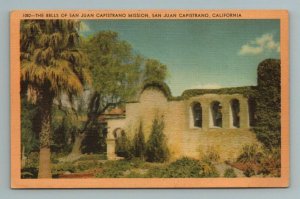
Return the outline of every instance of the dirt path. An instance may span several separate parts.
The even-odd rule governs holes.
[[[226,169],[228,169],[232,168],[237,176],[238,177],[244,177],[246,176],[242,173],[244,172],[242,171],[224,163],[217,163],[219,164],[215,164],[215,166],[220,175],[220,177],[223,177]]]

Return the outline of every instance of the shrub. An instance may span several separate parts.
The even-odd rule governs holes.
[[[133,139],[132,145],[133,144],[132,148],[133,154],[136,157],[138,157],[142,159],[143,160],[145,155],[146,147],[145,139],[143,131],[142,123],[140,123],[139,129],[137,133],[135,135]]]
[[[171,178],[192,178],[211,177],[215,177],[219,176],[214,166],[206,163],[204,164],[197,160],[186,157],[184,157],[180,159],[173,162],[167,166],[160,168],[161,167],[156,167],[149,170],[148,175],[150,177]]]
[[[220,160],[220,156],[218,152],[212,147],[210,147],[206,152],[204,156],[200,159],[204,162],[218,162]]]
[[[52,173],[53,175],[57,175],[67,172],[74,173],[76,169],[75,165],[73,163],[69,162],[65,162],[63,163],[58,164],[54,165],[53,165],[52,169]]]
[[[37,178],[38,176],[38,169],[36,168],[30,167],[26,167],[28,168],[23,168],[21,171],[21,178],[24,179],[28,179]]]
[[[121,157],[123,157],[127,159],[131,159],[133,155],[131,149],[132,151],[131,143],[129,139],[127,137],[124,131],[123,133],[122,131],[121,136],[120,136],[116,138],[116,154]]]
[[[264,152],[263,157],[261,163],[261,168],[259,172],[259,174],[263,174],[265,176],[281,177],[281,152],[279,148],[273,148],[271,149],[266,149]]]
[[[98,163],[98,162],[94,160],[95,161],[81,161],[77,162],[76,167],[76,172],[80,171],[78,172],[80,172],[96,168],[101,168],[102,164],[103,163]]]
[[[246,177],[250,177],[256,174],[255,173],[255,172],[253,168],[251,168],[253,167],[249,165],[243,173]]]
[[[200,174],[201,177],[211,178],[214,177],[219,177],[219,174],[217,170],[214,165],[210,162],[202,162],[202,170]]]
[[[38,168],[39,164],[39,152],[31,152],[28,156],[26,160],[26,162],[25,167],[28,168]]]
[[[242,152],[237,159],[237,162],[248,163],[254,163],[254,164],[262,162],[261,161],[262,155],[263,155],[259,150],[258,145],[254,144],[250,145],[245,145],[242,150]]]
[[[164,127],[164,123],[162,118],[160,119],[155,118],[153,121],[151,133],[149,137],[149,140],[147,141],[146,150],[147,161],[152,162],[164,162],[168,160],[169,158],[169,151],[167,147],[166,138],[163,132]]]
[[[227,178],[236,178],[237,176],[233,168],[227,168],[224,173],[224,177]]]
[[[107,161],[103,166],[103,172],[101,173],[96,174],[96,177],[101,178],[116,178],[123,177],[125,171],[130,170],[132,167],[133,166],[129,161],[125,160],[120,160],[116,161]]]
[[[104,153],[102,154],[96,154],[84,155],[80,157],[77,161],[81,161],[92,160],[106,160],[107,158],[106,154]]]

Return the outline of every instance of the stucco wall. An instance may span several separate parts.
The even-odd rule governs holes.
[[[249,131],[249,122],[248,99],[239,94],[229,95],[207,94],[189,98],[188,100],[176,101],[168,101],[162,91],[156,88],[148,88],[141,94],[139,102],[126,104],[126,117],[122,119],[108,121],[109,135],[117,128],[123,128],[130,139],[137,132],[140,122],[142,122],[146,140],[147,140],[151,131],[152,123],[154,118],[163,116],[165,124],[164,132],[167,138],[167,142],[171,153],[171,158],[175,159],[181,156],[188,156],[200,159],[202,155],[212,148],[220,154],[221,160],[236,158],[242,147],[246,144],[256,143],[257,141],[253,132]],[[213,101],[217,101],[221,103],[222,109],[222,128],[212,126],[212,120],[211,105]],[[191,105],[196,102],[200,102],[202,110],[202,124],[201,128],[191,126],[192,122]],[[238,99],[240,106],[240,110],[239,114],[240,120],[240,128],[237,128],[232,125],[232,115],[230,103],[231,99]]]

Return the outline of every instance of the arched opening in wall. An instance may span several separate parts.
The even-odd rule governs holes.
[[[118,128],[114,130],[113,133],[115,140],[115,153],[120,157],[126,157],[128,152],[128,140],[124,130],[120,128]]]
[[[194,102],[193,104],[192,102],[191,109],[191,114],[192,112],[191,117],[192,115],[190,125],[191,127],[202,128],[202,108],[200,103],[198,102]]]
[[[256,119],[255,118],[256,103],[254,99],[250,97],[248,100],[249,114],[249,124],[251,127],[255,126]]]
[[[211,121],[210,123],[211,127],[222,127],[222,107],[221,103],[217,101],[213,101],[211,104],[210,110],[211,116]]]
[[[234,99],[230,101],[231,118],[230,120],[231,122],[231,126],[236,128],[240,128],[240,105],[239,100],[235,99]]]

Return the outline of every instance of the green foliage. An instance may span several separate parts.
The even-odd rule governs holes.
[[[128,138],[126,134],[123,132],[122,131],[121,135],[116,137],[116,146],[115,150],[117,155],[121,157],[123,157],[127,159],[131,159],[133,157],[132,150],[132,146],[131,142]]]
[[[33,151],[37,151],[39,148],[39,143],[37,129],[35,122],[38,121],[38,114],[36,105],[29,103],[26,102],[26,99],[22,98],[21,101],[21,142],[22,150],[24,147],[25,151],[24,150],[25,154],[26,155]]]
[[[106,130],[104,124],[94,120],[91,123],[87,128],[86,133],[86,135],[83,141],[82,140],[81,149],[82,153],[102,153],[106,151],[106,144],[105,140],[106,136]]]
[[[37,152],[32,152],[28,154],[26,161],[25,168],[38,168],[39,162],[39,153]]]
[[[249,165],[243,173],[246,177],[250,177],[255,175],[255,171],[252,166]]]
[[[152,162],[164,162],[168,160],[169,158],[169,151],[167,147],[166,138],[163,132],[164,128],[164,123],[163,118],[157,119],[159,118],[155,118],[153,121],[151,133],[147,142],[146,149],[146,156],[147,161]]]
[[[201,161],[206,162],[218,162],[220,160],[220,156],[219,154],[214,148],[210,147],[206,152],[202,158],[201,157]]]
[[[66,162],[62,163],[56,164],[52,166],[52,175],[57,175],[62,174],[66,172],[74,173],[76,170],[76,166],[71,162]]]
[[[33,179],[37,178],[38,174],[38,169],[33,167],[25,167],[27,168],[23,168],[21,171],[21,178],[24,179]]]
[[[43,91],[44,92],[50,93],[55,96],[59,96],[63,92],[67,93],[70,96],[80,93],[83,89],[83,84],[86,82],[90,82],[90,77],[86,67],[87,63],[86,55],[79,49],[80,41],[80,37],[78,33],[80,22],[73,20],[21,20],[21,43],[21,84],[25,83],[39,94]]]
[[[54,99],[60,99],[62,94],[66,94],[72,103],[72,97],[82,93],[85,85],[90,83],[91,79],[87,66],[87,62],[86,55],[79,49],[80,41],[80,37],[78,32],[80,25],[80,21],[74,20],[22,20],[20,26],[20,53],[21,65],[20,78],[22,91],[21,94],[27,93],[28,100],[37,105],[40,116],[39,125],[40,125],[39,134],[39,144],[40,148],[50,148],[52,135],[51,126],[52,117],[51,113]],[[39,164],[39,177],[52,177],[47,168],[51,165]],[[50,159],[50,153],[45,154],[45,159]]]
[[[140,70],[141,61],[142,61],[140,56],[134,55],[131,45],[125,41],[119,39],[118,33],[111,31],[102,31],[97,33],[86,42],[83,47],[90,61],[90,69],[92,73],[93,83],[93,90],[97,93],[100,107],[93,107],[96,108],[103,108],[107,102],[114,103],[121,101],[126,101],[135,95],[139,84],[141,71]]]
[[[83,152],[102,152],[106,147],[105,139],[106,133],[104,130],[105,126],[98,121],[99,117],[112,107],[117,106],[121,106],[126,102],[137,96],[137,92],[140,88],[140,84],[142,71],[141,70],[142,58],[134,53],[132,47],[128,42],[121,40],[116,32],[110,31],[100,31],[89,38],[83,43],[82,47],[88,56],[89,64],[89,68],[92,74],[93,84],[91,88],[89,88],[88,106],[86,110],[87,117],[82,132],[85,136],[85,138],[81,146]],[[95,149],[99,149],[99,151],[95,151]],[[128,155],[124,154],[121,156]]]
[[[256,91],[256,87],[252,86],[248,86],[244,87],[237,87],[229,88],[211,89],[193,89],[185,90],[182,95],[182,98],[186,99],[191,97],[200,95],[209,94],[241,94],[245,96],[245,97],[249,97],[255,95]]]
[[[279,147],[270,149],[266,147],[259,149],[257,145],[246,145],[243,149],[241,155],[237,158],[237,162],[242,163],[243,163],[246,168],[244,169],[244,173],[247,177],[251,177],[252,175],[261,174],[265,176],[280,177],[281,173],[281,152]]]
[[[103,172],[96,175],[96,177],[103,178],[105,177],[110,178],[115,178],[122,177],[124,174],[124,172],[131,169],[133,165],[129,162],[131,161],[123,160],[119,160],[117,161],[108,161],[104,164],[104,168]]]
[[[248,163],[252,163],[257,164],[255,163],[260,163],[262,158],[263,154],[259,149],[258,145],[254,144],[250,145],[246,145],[242,148],[242,152],[241,153],[237,159],[237,162]]]
[[[236,178],[237,176],[233,168],[227,168],[224,173],[224,177],[227,178]]]
[[[84,155],[80,157],[77,161],[81,161],[94,160],[106,160],[107,158],[106,154],[104,153],[102,154],[96,154]]]
[[[262,174],[265,176],[280,177],[281,175],[281,153],[280,148],[273,148],[271,149],[265,149],[261,163],[261,168],[259,172],[257,173]]]
[[[195,178],[214,177],[218,177],[219,175],[215,168],[212,164],[203,163],[198,160],[193,159],[185,157],[179,159],[165,167],[157,167],[149,170],[148,176],[150,177],[169,178]]]
[[[143,160],[145,158],[146,146],[144,134],[143,129],[142,123],[141,121],[138,132],[134,136],[132,144],[133,144],[132,148],[133,154],[135,157],[138,157],[142,159]]]
[[[266,147],[271,148],[276,147],[280,147],[281,141],[281,125],[280,121],[281,105],[281,83],[280,79],[281,77],[280,73],[281,67],[280,60],[271,59],[267,59],[260,63],[258,67],[258,90],[256,98],[256,124],[254,130],[256,133],[257,137]]]
[[[144,81],[147,82],[153,82],[151,81],[158,82],[164,82],[167,76],[167,66],[161,63],[157,60],[153,59],[147,59],[145,63]]]
[[[104,163],[100,163],[94,160],[92,161],[77,161],[76,166],[76,172],[79,172],[88,171],[86,170],[101,168],[103,164]]]
[[[51,128],[53,133],[51,137],[51,151],[55,153],[68,153],[71,151],[72,147],[72,139],[78,130],[80,125],[80,122],[77,116],[73,111],[63,110],[56,106],[53,106],[52,111],[52,121]]]

